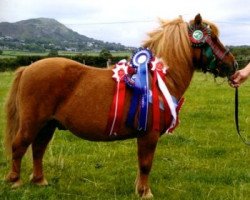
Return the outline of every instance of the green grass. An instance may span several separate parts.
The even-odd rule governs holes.
[[[150,178],[152,191],[156,200],[171,199],[199,200],[204,199],[227,200],[247,200],[250,196],[250,147],[245,146],[237,136],[234,123],[234,91],[226,82],[222,84],[220,78],[216,84],[211,76],[200,73],[196,73],[190,87],[185,95],[186,101],[180,113],[181,122],[174,134],[162,136],[158,145]],[[0,150],[0,199],[91,199],[95,200],[118,199],[124,200],[137,199],[134,193],[134,182],[137,170],[136,145],[136,140],[128,140],[120,142],[98,143],[82,140],[65,131],[56,131],[53,140],[47,149],[44,161],[44,168],[47,179],[51,184],[47,187],[37,187],[30,184],[28,178],[32,168],[30,156],[26,156],[22,164],[22,176],[25,184],[20,188],[13,191],[3,180],[9,169],[9,165],[4,156],[2,146]],[[244,135],[250,136],[250,80],[240,88],[240,125]],[[13,77],[13,73],[0,73],[0,106],[3,107],[3,103],[10,85],[10,81]],[[0,112],[0,140],[2,141],[5,123],[3,108]]]

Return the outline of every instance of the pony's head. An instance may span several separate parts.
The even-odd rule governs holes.
[[[238,66],[237,62],[236,62],[234,57],[224,45],[220,41],[218,37],[219,33],[218,28],[212,23],[207,21],[203,21],[201,15],[196,15],[194,20],[191,20],[188,26],[188,32],[192,47],[193,57],[193,63],[196,68],[201,68],[205,72],[209,72],[215,75],[216,78],[218,76],[223,77],[227,76],[229,78],[234,73]]]
[[[186,66],[191,66],[197,69],[201,69],[205,72],[209,72],[214,74],[215,76],[228,77],[234,73],[237,68],[237,63],[232,55],[229,51],[220,41],[218,37],[219,33],[218,28],[212,23],[207,21],[203,21],[199,13],[194,19],[187,23],[183,21],[182,16],[176,19],[171,21],[167,21],[163,20],[160,21],[161,25],[158,29],[148,34],[149,38],[144,42],[143,46],[151,49],[155,56],[162,58],[167,65],[171,67]],[[176,78],[178,75],[176,73]]]

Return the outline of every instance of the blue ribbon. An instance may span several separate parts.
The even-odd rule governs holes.
[[[134,128],[134,122],[137,109],[137,108],[139,104],[141,93],[140,87],[137,87],[140,85],[140,81],[137,73],[135,76],[135,84],[133,89],[134,89],[130,105],[130,109],[129,110],[127,119],[126,124],[129,127]]]
[[[142,92],[140,103],[139,121],[139,125],[138,130],[142,130],[146,131],[147,125],[148,107],[149,102],[148,93],[149,93],[148,88],[148,71],[147,62],[145,62],[140,65],[138,73],[140,78],[141,84],[141,94]]]
[[[138,106],[139,104],[140,106],[138,120],[139,122],[137,130],[142,131],[140,130],[146,131],[147,125],[148,110],[149,100],[149,91],[148,70],[148,64],[152,57],[152,56],[151,52],[147,49],[140,49],[133,55],[132,60],[132,65],[137,68],[137,72],[135,80],[135,85],[132,98],[131,101],[130,109],[128,114],[127,123],[126,121],[127,126],[133,127],[135,117]]]

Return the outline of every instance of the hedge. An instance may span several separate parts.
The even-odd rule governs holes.
[[[46,58],[49,56],[18,56],[15,58],[1,58],[0,61],[0,71],[5,71],[14,70],[19,67],[22,66],[27,66],[34,62],[44,58]],[[59,56],[71,59],[81,63],[85,62],[84,63],[87,65],[98,67],[102,68],[107,66],[107,61],[105,58],[97,56],[81,55],[77,55],[73,56]],[[128,58],[126,57],[117,56],[111,58],[112,63],[111,64],[117,63],[119,61],[125,58],[126,59]]]
[[[18,56],[15,58],[1,58],[0,61],[0,71],[5,71],[14,70],[19,67],[22,66],[27,66],[36,61],[45,58],[49,57],[47,56]],[[62,56],[73,60],[74,60],[78,62],[83,63],[83,62],[87,65],[98,67],[102,68],[107,66],[107,61],[105,58],[97,56],[81,55],[76,55],[74,56]],[[119,61],[123,59],[127,59],[127,57],[117,56],[111,58],[112,63],[111,64],[117,63]],[[239,67],[240,68],[244,67],[244,66],[250,61],[246,59],[242,60],[238,59]]]

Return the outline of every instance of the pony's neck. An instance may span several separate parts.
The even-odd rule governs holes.
[[[189,39],[187,23],[183,21],[184,20],[180,17],[172,21],[161,21],[161,26],[157,29],[148,34],[149,38],[144,42],[143,46],[149,48],[153,53],[157,57],[161,58],[165,64],[169,66],[169,69],[166,75],[166,83],[171,94],[172,95],[179,99],[182,97],[189,85],[194,72],[194,69],[192,61],[192,52]]]
[[[179,100],[182,97],[186,90],[189,86],[194,72],[194,68],[192,64],[188,65],[183,63],[173,63],[171,66],[169,63],[169,68],[166,75],[166,84],[169,90],[171,95],[172,95],[177,99]],[[174,66],[175,64],[179,64],[179,66]]]

